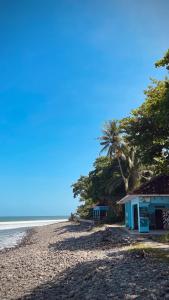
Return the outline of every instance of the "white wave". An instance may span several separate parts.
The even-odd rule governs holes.
[[[19,244],[23,238],[26,234],[26,231],[17,232],[13,232],[13,230],[8,231],[8,230],[3,231],[5,232],[2,231],[1,230],[2,234],[0,232],[0,250],[4,249],[5,248],[12,248]]]
[[[54,220],[44,220],[22,221],[12,221],[4,222],[0,222],[0,230],[11,229],[23,228],[27,228],[41,226],[53,224],[55,223],[68,221],[68,219],[60,219],[56,220],[56,219]]]

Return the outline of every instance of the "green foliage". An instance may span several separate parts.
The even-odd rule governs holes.
[[[76,198],[78,196],[80,201],[83,201],[88,200],[89,197],[90,183],[91,185],[90,180],[88,176],[80,176],[80,178],[73,184],[72,185],[74,198]]]
[[[77,210],[77,214],[82,218],[87,219],[92,219],[93,215],[92,209],[93,203],[94,202],[90,199],[88,200],[87,200],[83,203],[85,204],[80,205]]]
[[[151,178],[152,175],[162,173],[169,173],[169,80],[167,77],[163,80],[152,80],[150,85],[145,91],[145,100],[141,106],[131,112],[130,116],[119,121],[114,120],[106,122],[102,131],[102,135],[99,139],[102,148],[101,152],[106,152],[107,156],[102,156],[96,159],[93,165],[93,170],[86,176],[82,176],[72,185],[74,197],[78,197],[82,202],[77,211],[80,216],[86,218],[92,217],[92,206],[98,203],[106,203],[106,201],[111,201],[111,208],[108,214],[108,220],[113,221],[120,220],[121,212],[116,204],[117,201],[129,191],[131,191],[141,183]],[[163,58],[154,65],[157,67],[166,67],[169,71],[169,49]]]
[[[106,151],[109,158],[118,161],[118,172],[124,184],[126,193],[133,190],[133,188],[137,186],[142,176],[143,172],[139,154],[139,148],[136,146],[131,144],[126,140],[125,135],[124,126],[120,123],[116,121],[110,121],[104,125],[103,134],[100,138],[100,145],[103,146],[101,152]]]
[[[155,65],[157,67],[164,67],[165,65],[166,69],[168,69],[169,71],[169,48],[163,58],[156,62]]]
[[[112,223],[122,222],[124,217],[124,211],[123,207],[119,206],[118,204],[114,204],[111,208],[110,206],[107,214],[106,222],[111,224]]]
[[[82,217],[90,217],[91,213],[91,207],[99,202],[103,203],[108,200],[115,204],[117,200],[117,195],[119,200],[125,193],[124,184],[120,174],[119,169],[118,163],[116,159],[112,160],[110,158],[102,156],[96,159],[93,165],[94,169],[90,172],[89,172],[88,176],[82,176],[72,185],[74,197],[78,197],[80,201],[83,201],[83,204],[79,206],[78,211],[77,209],[78,214]],[[122,214],[118,206],[117,213]]]
[[[103,135],[99,138],[100,142],[101,147],[102,145],[101,153],[107,151],[107,155],[110,159],[115,158],[117,158],[121,153],[122,142],[121,133],[118,121],[113,120],[113,121],[106,122],[102,131]]]
[[[157,81],[153,80],[151,86],[149,86],[145,93],[146,98],[144,103],[137,109],[132,112],[130,117],[126,118],[121,121],[121,126],[126,134],[126,140],[132,145],[137,146],[140,150],[140,156],[141,160],[144,164],[148,164],[155,165],[157,174],[162,168],[164,172],[168,172],[168,163],[169,155],[168,157],[169,145],[169,85],[169,81],[166,77],[166,79],[162,81]]]
[[[94,164],[94,170],[89,173],[89,177],[91,181],[90,197],[96,201],[94,202],[103,201],[107,199],[111,199],[111,197],[115,196],[120,193],[123,195],[125,193],[124,189],[124,185],[120,174],[119,169],[118,163],[116,159],[111,160],[110,158],[106,157],[101,157],[97,158]]]
[[[126,118],[121,121],[121,126],[126,136],[126,141],[132,145],[136,145],[140,150],[140,154],[139,154],[142,164],[147,164],[153,166],[155,174],[164,173],[169,173],[169,80],[167,77],[163,80],[158,81],[153,79],[152,82],[145,92],[145,101],[139,108],[135,110],[131,113],[130,117]],[[158,67],[165,66],[169,71],[169,48],[164,57],[155,63],[155,66]]]

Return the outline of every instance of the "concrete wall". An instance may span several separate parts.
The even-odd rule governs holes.
[[[134,229],[134,205],[137,205],[138,213],[138,228],[139,232],[148,232],[151,227],[155,226],[154,222],[156,221],[152,218],[154,218],[155,210],[158,208],[169,208],[169,197],[163,196],[143,197],[137,197],[137,196],[130,201],[126,203],[125,204],[125,221],[126,227],[131,228],[129,229]]]
[[[133,200],[126,203],[125,204],[125,223],[126,227],[128,227],[130,229],[134,229],[134,205],[137,205],[138,213],[139,216],[139,208],[138,210],[139,205],[139,201],[138,197],[134,198]],[[138,225],[139,227],[139,224]]]

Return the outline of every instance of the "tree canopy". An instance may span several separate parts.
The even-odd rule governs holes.
[[[165,68],[169,70],[169,48],[163,58],[156,62],[155,65],[157,67],[167,67]]]
[[[169,172],[168,166],[169,162],[169,80],[166,76],[165,80],[158,81],[156,80],[152,80],[152,84],[149,86],[145,92],[145,100],[143,104],[137,109],[133,111],[130,116],[126,118],[121,121],[121,126],[125,132],[125,136],[126,140],[132,145],[139,147],[141,160],[144,164],[148,164],[156,166],[156,172]]]
[[[74,197],[78,197],[83,203],[78,209],[78,214],[87,216],[91,210],[93,205],[104,202],[108,199],[115,203],[117,198],[124,196],[129,191],[131,191],[141,183],[149,179],[155,174],[165,173],[169,175],[169,80],[167,76],[162,80],[158,80],[152,79],[150,84],[144,92],[145,96],[143,104],[138,108],[132,111],[129,116],[121,120],[112,120],[105,123],[99,140],[101,147],[101,153],[107,156],[101,156],[96,159],[93,165],[93,170],[91,170],[87,176],[82,176],[72,185]],[[164,67],[169,71],[169,48],[164,57],[155,63],[155,67]]]

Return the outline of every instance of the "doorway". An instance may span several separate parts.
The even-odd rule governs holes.
[[[156,209],[155,212],[155,225],[156,229],[163,229],[163,213],[162,209]]]
[[[133,209],[134,215],[134,230],[138,230],[138,210],[137,205],[138,204],[134,205]]]

